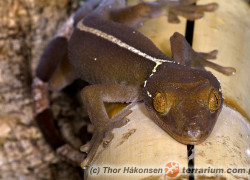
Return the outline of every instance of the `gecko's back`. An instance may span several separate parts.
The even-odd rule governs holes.
[[[80,78],[92,84],[113,83],[136,85],[142,85],[143,83],[150,74],[155,64],[154,59],[171,59],[166,56],[147,38],[135,30],[125,25],[108,20],[94,14],[89,16],[82,21],[78,23],[76,30],[75,30],[69,43],[69,58]]]

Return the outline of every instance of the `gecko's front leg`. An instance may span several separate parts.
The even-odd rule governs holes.
[[[105,148],[112,140],[113,138],[112,130],[115,128],[118,128],[126,124],[128,121],[127,119],[123,119],[132,112],[127,108],[126,108],[121,111],[116,115],[110,119],[107,114],[104,104],[104,102],[120,102],[124,103],[135,102],[141,100],[141,95],[140,88],[116,84],[107,84],[103,85],[92,85],[84,88],[82,92],[82,96],[84,104],[87,109],[90,119],[93,124],[95,129],[94,134],[90,142],[81,147],[81,151],[88,153],[86,159],[81,163],[81,167],[84,168],[90,164],[94,157],[99,146],[102,142]]]
[[[232,67],[224,67],[210,61],[209,59],[216,59],[216,58],[218,51],[214,50],[208,53],[198,52],[194,51],[187,41],[184,36],[176,32],[170,39],[171,44],[171,48],[173,59],[180,64],[189,66],[190,67],[197,69],[201,69],[205,70],[205,67],[209,67],[219,72],[229,76],[229,75],[233,75],[236,71],[236,69]]]

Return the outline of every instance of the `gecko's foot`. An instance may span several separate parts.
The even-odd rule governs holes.
[[[206,59],[212,59],[210,60],[215,59],[217,58],[218,50],[214,50],[212,51],[207,53],[201,52],[197,52],[201,58]]]
[[[193,50],[190,50],[191,53],[189,54],[192,54],[192,64],[188,64],[192,67],[195,68],[204,69],[205,71],[204,67],[207,65],[205,64],[211,60],[215,60],[217,58],[218,50],[214,50],[210,52],[204,53],[206,52],[197,52],[192,49]],[[191,46],[188,47],[191,48]]]
[[[112,132],[113,129],[121,127],[125,125],[130,121],[126,118],[125,117],[133,111],[129,110],[125,110],[127,111],[122,111],[116,115],[111,119],[109,119],[104,123],[102,123],[106,125],[103,127],[96,127],[95,131],[92,138],[90,142],[82,146],[80,149],[82,152],[86,152],[87,153],[87,157],[82,161],[81,166],[83,169],[90,165],[99,147],[102,143],[104,148],[108,146],[108,145],[112,140],[114,136]]]
[[[217,9],[218,8],[218,4],[216,3],[212,3],[204,5],[192,5],[193,1],[193,0],[191,1],[184,1],[177,5],[170,7],[168,13],[168,21],[172,23],[179,23],[180,21],[179,17],[177,16],[181,16],[189,20],[192,20],[199,19],[204,16],[204,13],[207,12],[211,12]]]
[[[232,75],[236,72],[235,68],[229,67],[224,67],[214,63],[209,60],[217,59],[216,58],[218,53],[217,49],[207,53],[199,52],[194,51],[183,35],[180,35],[182,34],[176,32],[170,39],[171,43],[171,48],[173,59],[180,64],[184,65],[188,65],[188,66],[196,69],[200,69],[205,70],[205,67],[209,67],[213,69],[226,75]]]
[[[194,66],[201,68],[208,67],[209,67],[228,76],[235,74],[236,70],[235,68],[231,67],[224,67],[214,63],[209,60],[217,59],[216,58],[218,51],[216,50],[214,50],[208,53],[198,52],[196,52],[194,50]]]

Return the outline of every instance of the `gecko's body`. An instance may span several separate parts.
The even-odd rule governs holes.
[[[211,132],[222,107],[222,97],[219,81],[209,72],[204,69],[204,66],[209,66],[218,70],[226,74],[230,74],[233,69],[220,67],[206,60],[206,59],[215,57],[216,50],[209,53],[198,53],[193,51],[183,36],[178,33],[174,34],[171,39],[171,46],[173,58],[168,57],[163,53],[146,37],[134,29],[137,25],[147,17],[155,15],[164,4],[144,3],[138,6],[126,8],[123,0],[112,0],[101,2],[94,11],[77,23],[68,45],[70,63],[73,65],[73,70],[78,77],[91,84],[82,90],[82,95],[83,101],[86,107],[91,120],[95,127],[95,131],[92,140],[81,149],[89,154],[82,164],[85,167],[91,162],[100,143],[108,144],[113,139],[112,129],[119,127],[127,123],[124,117],[131,112],[127,110],[122,111],[117,115],[111,119],[108,118],[103,102],[132,102],[143,101],[152,117],[157,124],[174,138],[180,142],[186,144],[198,144],[205,140]],[[77,13],[75,19],[81,19]],[[133,16],[127,14],[134,12]]]
[[[91,84],[118,83],[118,84],[131,85],[142,87],[143,83],[153,71],[154,66],[159,62],[161,63],[165,62],[172,63],[173,61],[159,50],[151,41],[144,36],[133,29],[121,24],[110,21],[108,26],[105,25],[106,21],[100,18],[96,20],[90,16],[83,21],[83,23],[79,23],[69,44],[70,48],[69,55],[72,62],[79,76],[83,79]],[[73,57],[84,57],[84,60],[75,58]],[[81,42],[81,49],[79,49],[79,44],[76,42]],[[119,31],[117,31],[117,25],[119,25]],[[98,22],[92,23],[94,21]]]

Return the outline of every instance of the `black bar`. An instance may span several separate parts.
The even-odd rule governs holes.
[[[188,168],[190,173],[189,174],[189,180],[194,180],[194,175],[193,171],[194,167],[194,145],[187,145],[188,162]],[[187,21],[186,28],[185,37],[189,44],[192,46],[193,39],[194,27],[194,21]]]
[[[194,145],[187,145],[188,160],[188,168],[190,173],[189,174],[189,180],[194,180],[194,175],[193,171],[194,167],[194,152],[195,154],[194,149]]]
[[[194,27],[194,21],[187,21],[186,28],[185,37],[187,41],[188,41],[191,46],[192,46],[193,37]]]

